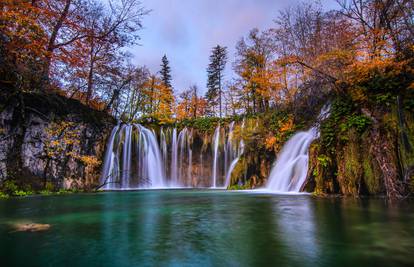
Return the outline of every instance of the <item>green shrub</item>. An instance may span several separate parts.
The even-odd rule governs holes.
[[[44,189],[45,191],[49,191],[51,192],[55,190],[55,187],[53,183],[49,181],[50,182],[46,182]]]
[[[51,195],[54,193],[52,191],[46,190],[42,190],[38,192],[39,194],[44,195]]]
[[[6,180],[3,184],[2,191],[7,194],[10,195],[14,195],[14,192],[18,191],[18,187],[15,182],[14,180]]]
[[[17,190],[13,192],[13,196],[21,197],[25,197],[31,195],[32,195],[35,193],[31,191]]]

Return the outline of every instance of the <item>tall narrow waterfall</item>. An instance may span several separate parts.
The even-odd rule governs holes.
[[[174,128],[172,134],[172,145],[171,164],[171,183],[175,185],[178,183],[178,153],[177,134],[177,130],[178,129]]]
[[[233,134],[234,126],[234,122],[232,122],[229,127],[228,140],[227,139],[225,154],[226,152],[226,160],[225,164],[226,164],[225,180],[224,187],[227,188],[229,187],[231,180],[231,175],[242,154],[244,153],[244,143],[242,139],[239,141],[238,146],[233,144],[238,141],[233,139]],[[241,130],[243,130],[245,122],[243,121],[241,128]]]
[[[272,168],[266,188],[272,191],[281,192],[299,192],[306,179],[308,168],[309,149],[310,145],[315,139],[319,137],[319,126],[317,125],[305,132],[298,132],[285,144],[279,154],[276,162]],[[330,106],[326,105],[322,110],[318,118],[318,122],[324,119],[329,115]]]
[[[103,168],[102,172],[101,181],[104,186],[105,189],[110,189],[113,184],[113,179],[116,175],[115,171],[117,171],[118,167],[113,165],[119,161],[114,158],[118,155],[116,155],[113,150],[114,146],[114,141],[117,133],[119,129],[119,125],[118,125],[113,128],[113,129],[109,138],[106,150],[106,154],[104,160]]]
[[[217,126],[213,138],[214,142],[213,143],[213,157],[212,182],[212,187],[215,188],[217,187],[218,165],[219,148],[220,134],[220,126]]]

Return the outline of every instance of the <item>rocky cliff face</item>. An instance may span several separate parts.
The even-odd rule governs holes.
[[[77,101],[55,95],[21,94],[1,101],[0,118],[0,180],[13,179],[19,184],[29,185],[33,188],[41,188],[51,184],[56,188],[90,188],[98,184],[99,180],[102,156],[104,152],[106,139],[115,122],[113,118],[103,113],[88,108]]]
[[[414,173],[414,118],[412,113],[408,108],[404,109],[397,104],[371,112],[363,110],[363,115],[347,114],[343,116],[338,116],[338,106],[330,117],[322,126],[322,136],[311,145],[310,152],[310,158],[308,176],[308,181],[305,190],[322,194],[338,194],[350,196],[369,195],[386,195],[390,198],[403,198],[413,193]]]

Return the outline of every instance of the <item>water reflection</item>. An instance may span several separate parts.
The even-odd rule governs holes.
[[[298,264],[303,263],[303,259],[306,259],[305,266],[315,266],[319,258],[320,260],[319,245],[317,239],[317,228],[314,216],[314,211],[313,202],[311,198],[307,196],[297,196],[294,202],[292,202],[291,196],[281,196],[280,199],[274,200],[273,211],[274,219],[276,223],[277,227],[275,234],[278,239],[283,240],[284,246],[286,246],[290,260]]]
[[[0,217],[8,219],[6,223],[0,223],[0,256],[4,266],[27,266],[30,258],[30,265],[40,266],[55,265],[88,266],[270,266],[394,266],[414,265],[414,260],[411,256],[414,251],[414,210],[412,204],[391,206],[381,200],[371,199],[320,199],[305,195],[299,196],[282,196],[267,194],[228,193],[220,191],[173,190],[169,191],[111,192],[101,194],[10,200],[0,202]],[[7,223],[23,220],[51,224],[50,230],[40,233],[12,233]]]

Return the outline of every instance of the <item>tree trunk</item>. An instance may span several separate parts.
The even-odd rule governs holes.
[[[402,188],[401,183],[398,179],[398,174],[397,167],[395,163],[395,158],[392,154],[396,151],[392,141],[387,135],[387,133],[382,131],[381,130],[378,124],[375,124],[372,129],[370,134],[371,136],[371,150],[382,172],[383,176],[384,183],[388,199],[397,199],[403,197],[403,192]]]
[[[44,86],[48,84],[50,79],[49,75],[50,71],[51,61],[53,57],[53,53],[55,48],[55,44],[58,34],[58,33],[62,26],[64,21],[66,18],[69,12],[70,5],[72,0],[66,0],[64,9],[61,14],[58,20],[54,26],[51,33],[48,43],[46,51],[46,59],[44,68],[43,72],[42,85]]]
[[[88,76],[87,87],[86,104],[90,104],[89,103],[92,97],[93,85],[93,76],[94,66],[94,62],[91,58],[91,61]]]

